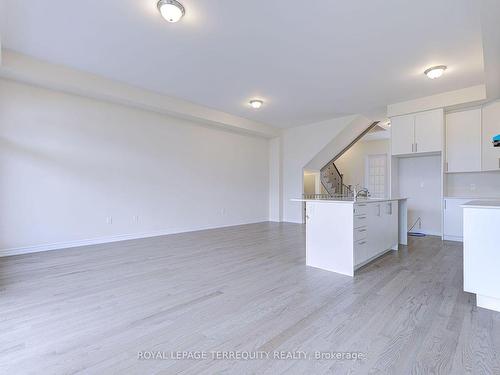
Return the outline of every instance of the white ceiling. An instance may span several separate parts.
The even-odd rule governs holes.
[[[391,103],[484,83],[480,14],[480,1],[460,0],[332,0],[327,1],[269,0],[236,1],[232,0],[181,0],[186,8],[186,16],[180,23],[170,24],[160,18],[155,0],[89,0],[76,2],[65,0],[37,1],[2,0],[4,12],[1,29],[3,46],[46,61],[62,64],[275,126],[287,127],[314,122],[351,113],[373,113]],[[424,68],[436,64],[447,64],[450,68],[442,79],[431,81],[422,74]],[[253,97],[265,99],[265,106],[259,111],[250,109],[246,102]]]

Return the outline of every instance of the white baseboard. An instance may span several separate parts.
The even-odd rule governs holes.
[[[444,235],[443,238],[445,240],[450,241],[463,242],[463,237],[457,236]]]
[[[211,226],[199,227],[190,229],[178,230],[167,229],[143,233],[129,234],[125,234],[110,236],[88,239],[60,242],[47,244],[43,244],[14,248],[0,249],[0,257],[33,253],[64,249],[85,246],[102,244],[129,240],[145,238],[155,237],[173,234],[185,233],[213,229],[222,228],[266,222],[268,220],[260,220],[256,221],[235,223],[219,226]]]

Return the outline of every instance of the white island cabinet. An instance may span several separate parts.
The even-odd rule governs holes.
[[[477,306],[497,311],[500,311],[500,248],[498,232],[500,227],[500,201],[481,201],[471,201],[463,205],[464,223],[463,222],[464,234],[464,291],[476,294]]]
[[[393,199],[393,200],[376,199],[363,201],[341,200],[306,200],[306,265],[346,275],[353,276],[355,270],[391,249],[397,250],[399,242],[406,244],[406,200]],[[403,234],[401,240],[399,240],[401,231]],[[400,218],[404,220],[401,224]],[[400,231],[400,227],[405,229]]]

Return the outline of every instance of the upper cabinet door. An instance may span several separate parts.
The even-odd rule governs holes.
[[[405,115],[403,116],[398,116],[391,118],[391,143],[392,155],[398,155],[411,154],[414,150],[414,127],[415,115]]]
[[[500,170],[500,144],[495,147],[494,137],[500,135],[500,102],[496,102],[483,106],[482,119],[482,170],[487,171],[496,170]]]
[[[443,108],[435,110],[418,113],[415,116],[415,152],[419,153],[434,152],[442,151],[443,136],[444,118]]]
[[[446,152],[447,172],[473,172],[481,170],[481,108],[452,113],[446,115]]]

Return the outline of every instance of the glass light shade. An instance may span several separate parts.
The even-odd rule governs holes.
[[[428,69],[423,73],[426,74],[428,78],[433,79],[435,79],[441,77],[444,73],[447,67],[445,66],[436,66]]]
[[[183,5],[178,2],[174,0],[160,0],[158,3],[158,8],[163,18],[167,21],[173,23],[178,22],[183,16],[185,12]]]
[[[261,100],[252,100],[248,103],[250,104],[252,108],[257,109],[261,108],[263,104],[263,101]]]

